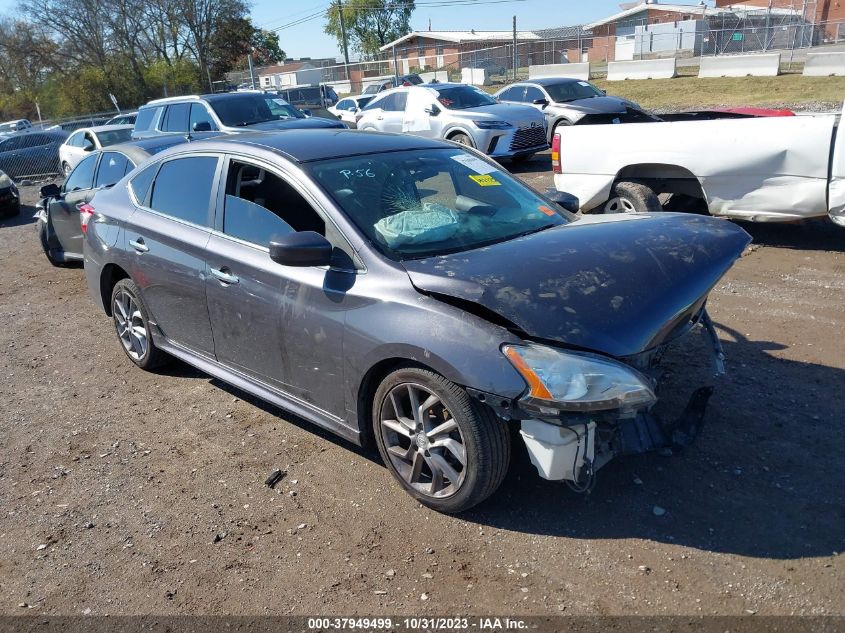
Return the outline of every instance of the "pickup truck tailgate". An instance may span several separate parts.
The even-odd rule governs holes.
[[[842,115],[836,128],[831,158],[831,169],[828,193],[828,202],[829,214],[832,221],[841,226],[845,227],[845,104],[843,104]]]

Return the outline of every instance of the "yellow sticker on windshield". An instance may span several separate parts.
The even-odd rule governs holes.
[[[488,174],[480,174],[478,175],[469,175],[470,179],[480,186],[484,187],[491,186],[498,186],[502,184],[492,176]]]

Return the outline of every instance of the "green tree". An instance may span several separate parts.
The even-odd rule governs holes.
[[[283,62],[287,57],[286,53],[281,49],[278,34],[272,31],[256,28],[253,33],[252,40],[253,55],[254,63],[259,66],[275,64]]]
[[[347,38],[351,48],[366,56],[376,55],[382,46],[410,32],[410,19],[415,7],[414,1],[378,0],[344,0],[342,8]],[[340,20],[340,10],[337,3],[333,2],[327,13],[324,32],[335,37],[341,50],[343,42]]]

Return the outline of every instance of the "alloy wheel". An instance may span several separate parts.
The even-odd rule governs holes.
[[[136,361],[140,361],[147,353],[148,345],[148,333],[136,299],[130,294],[124,290],[115,296],[113,308],[114,321],[117,332],[127,354]]]
[[[612,214],[613,213],[636,213],[637,210],[629,199],[622,197],[614,197],[605,204],[604,213]]]
[[[381,436],[393,467],[402,479],[419,493],[432,498],[442,498],[451,496],[457,492],[463,483],[467,472],[465,443],[458,424],[439,396],[419,384],[405,383],[393,388],[382,403],[379,427]]]

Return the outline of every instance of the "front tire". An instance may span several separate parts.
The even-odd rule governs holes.
[[[463,133],[456,133],[448,139],[454,142],[470,147],[474,147],[472,140],[467,134]]]
[[[43,251],[50,264],[56,267],[60,267],[64,265],[64,262],[56,258],[52,253],[49,244],[49,240],[47,232],[47,222],[40,219],[36,221],[36,231]]]
[[[131,279],[122,279],[115,284],[111,297],[112,315],[117,335],[123,349],[129,359],[139,367],[146,370],[151,370],[164,364],[169,360],[169,355],[157,348],[151,336],[148,317],[149,313],[136,284]]]
[[[421,503],[439,512],[456,513],[469,509],[490,496],[500,485],[506,474],[510,459],[510,439],[506,425],[485,406],[471,399],[464,389],[432,371],[415,367],[403,367],[387,376],[376,391],[372,410],[373,428],[379,451],[388,469],[407,492]]]
[[[644,184],[633,181],[618,181],[613,188],[611,197],[605,204],[602,212],[607,214],[618,213],[634,213],[657,212],[662,211],[662,207],[657,196],[651,188]]]

